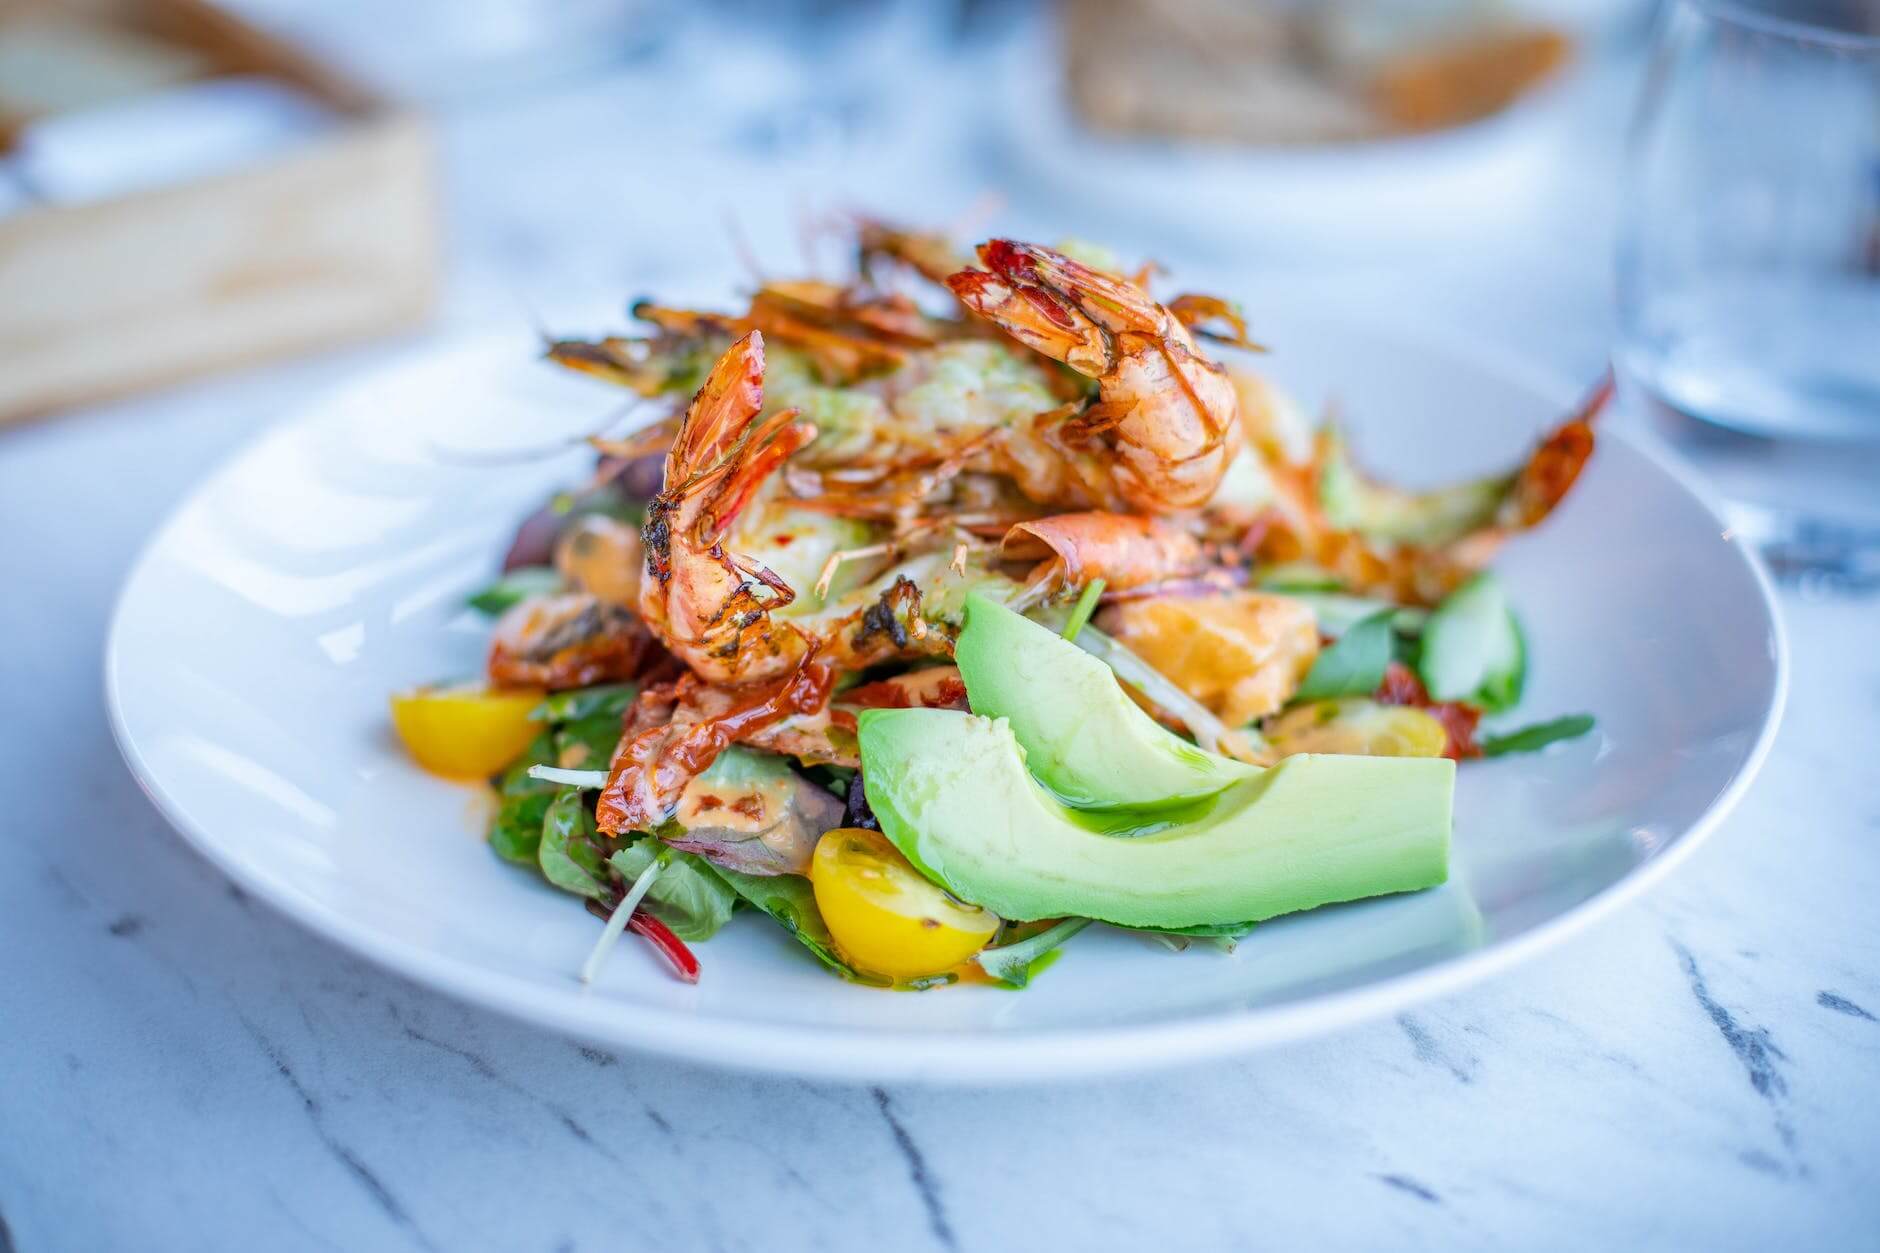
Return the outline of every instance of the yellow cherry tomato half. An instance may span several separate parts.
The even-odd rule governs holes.
[[[1364,698],[1321,700],[1290,709],[1266,725],[1266,741],[1283,756],[1305,753],[1413,757],[1442,757],[1449,739],[1441,721],[1423,709],[1407,706],[1384,705]]]
[[[961,902],[922,876],[881,832],[841,827],[824,834],[817,844],[810,873],[818,909],[838,947],[857,969],[892,979],[905,979],[941,973],[969,959],[991,940],[1001,920],[987,910]]]
[[[546,696],[540,689],[493,689],[473,684],[460,686],[427,686],[392,695],[391,713],[394,726],[410,754],[428,771],[454,779],[489,778],[519,756],[543,726],[529,720],[529,714]]]

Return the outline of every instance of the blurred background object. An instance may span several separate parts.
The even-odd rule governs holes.
[[[337,72],[202,0],[0,0],[0,420],[25,416],[222,367],[412,325],[431,305],[438,246],[428,135],[421,124]]]
[[[39,201],[62,204],[101,200],[147,188],[200,179],[241,167],[338,121],[332,111],[307,94],[267,78],[242,76],[198,81],[37,118],[19,131],[10,158],[16,179]]]
[[[0,0],[0,364],[0,414],[33,413],[223,365],[410,325],[424,307],[441,254],[448,309],[462,320],[605,302],[646,284],[722,287],[732,219],[744,252],[797,254],[803,221],[860,206],[942,224],[998,195],[1017,229],[1118,239],[1164,258],[1250,266],[1446,247],[1490,203],[1501,213],[1541,192],[1560,155],[1549,108],[1528,106],[1562,79],[1570,48],[1602,37],[1494,0],[1424,0],[1420,3],[1187,0],[953,0],[941,3],[547,0],[323,0]],[[448,232],[430,217],[431,159],[410,107],[443,124]],[[288,173],[325,153],[326,174]]]
[[[1072,206],[1086,204],[1100,181],[1103,205],[1140,235],[1179,237],[1212,264],[1375,264],[1387,258],[1442,265],[1445,254],[1478,245],[1484,232],[1551,217],[1550,198],[1581,195],[1572,168],[1590,119],[1631,92],[1632,49],[1649,9],[1649,0],[1603,0],[1563,18],[1558,5],[1462,0],[1237,3],[1233,0],[1067,0],[1060,10],[1062,31],[1009,40],[994,84],[999,103],[989,137],[1004,161]],[[1061,43],[1062,57],[1039,58]]]
[[[856,208],[935,229],[1096,240],[1240,294],[1257,329],[1261,306],[1302,294],[1360,317],[1456,330],[1481,347],[1579,381],[1602,369],[1620,335],[1612,267],[1626,177],[1624,140],[1649,60],[1655,0],[828,0],[783,6],[758,0],[476,0],[389,5],[343,0],[0,0],[0,385],[0,411],[25,412],[416,323],[437,286],[440,332],[494,326],[577,334],[619,329],[631,296],[710,304],[762,273],[833,272],[847,257],[826,226]],[[1665,151],[1713,155],[1664,161],[1628,209],[1627,343],[1638,311],[1708,275],[1662,262],[1749,238],[1686,177],[1731,146],[1666,114],[1647,131]],[[1774,508],[1862,513],[1880,464],[1732,435],[1634,403],[1615,420],[1637,423],[1693,459],[1737,496]],[[1729,92],[1745,139],[1768,132],[1757,110],[1818,111],[1827,82],[1863,82],[1842,57],[1798,93],[1774,79]],[[1785,170],[1872,121],[1871,105],[1807,127]],[[410,110],[422,108],[438,138],[442,222],[433,213],[432,146]],[[1661,99],[1703,103],[1688,71],[1667,75]],[[1767,248],[1802,249],[1797,218],[1781,218]],[[1853,309],[1837,329],[1857,341],[1872,319]],[[1745,369],[1777,360],[1741,346]]]
[[[1237,0],[1068,0],[1064,15],[1071,95],[1084,118],[1096,127],[1123,133],[1264,143],[1337,142],[1437,129],[1489,116],[1548,78],[1565,61],[1571,41],[1561,31],[1522,20],[1495,0],[1429,0],[1416,4],[1353,0],[1252,4]]]
[[[1618,270],[1623,362],[1658,397],[1681,412],[1724,425],[1774,436],[1880,441],[1880,5],[1849,0],[1727,4],[1674,0],[1661,29],[1636,122]]]
[[[672,19],[671,5],[644,0],[340,0],[229,0],[229,7],[251,21],[347,69],[374,90],[400,99],[442,104],[470,101],[494,92],[523,90],[576,75],[600,72],[658,41],[660,28]]]

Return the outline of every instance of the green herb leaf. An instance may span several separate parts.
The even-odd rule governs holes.
[[[1012,944],[980,951],[975,960],[988,975],[1013,988],[1023,988],[1053,960],[1060,946],[1090,925],[1090,919],[1073,918],[1066,919],[1038,934]]]
[[[504,860],[537,868],[544,820],[552,799],[552,785],[545,791],[508,797],[500,807],[488,833],[488,840],[493,850]]]
[[[712,938],[730,918],[738,896],[731,886],[699,857],[668,847],[656,838],[644,838],[612,854],[610,864],[625,882],[634,882],[656,860],[665,864],[647,893],[641,907],[667,925],[681,940],[702,941]]]
[[[544,818],[557,789],[557,784],[529,777],[531,766],[552,764],[556,755],[552,735],[546,729],[538,734],[520,756],[508,766],[496,782],[501,803],[490,827],[487,838],[493,850],[506,861],[537,867]]]
[[[579,791],[568,787],[558,793],[545,811],[537,864],[551,884],[578,895],[605,901],[616,895],[608,876],[604,845]]]
[[[1089,621],[1095,611],[1106,584],[1104,578],[1095,578],[1086,585],[1074,606],[1061,634],[1066,641],[1074,642],[1078,634]]]
[[[824,964],[846,979],[882,986],[886,981],[864,974],[848,964],[839,953],[816,905],[812,886],[807,878],[795,875],[754,876],[711,865],[710,870],[722,879],[742,898],[778,922]]]
[[[556,723],[579,721],[602,715],[620,718],[637,697],[639,686],[633,683],[621,683],[569,690],[552,694],[531,712],[528,717],[534,721]]]
[[[1479,742],[1483,755],[1488,757],[1537,751],[1554,743],[1576,738],[1590,732],[1596,724],[1592,715],[1578,714],[1565,716],[1518,729],[1505,734],[1491,736]]]
[[[498,616],[523,600],[557,591],[564,585],[559,573],[551,567],[529,566],[509,571],[487,587],[467,598],[469,606],[489,616]]]
[[[1377,689],[1393,656],[1392,619],[1396,610],[1387,608],[1355,622],[1333,645],[1321,652],[1293,697],[1296,702],[1344,696],[1370,695]]]

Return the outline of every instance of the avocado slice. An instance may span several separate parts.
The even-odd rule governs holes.
[[[1256,768],[1199,748],[1162,727],[1127,696],[1107,666],[1061,636],[977,592],[966,599],[964,625],[956,642],[955,658],[975,713],[1008,721],[1033,775],[1067,804],[1085,808],[1162,808],[1197,801],[1258,773]]]
[[[1067,807],[1031,778],[1022,748],[1007,722],[942,709],[873,709],[860,714],[859,731],[865,791],[884,833],[925,875],[955,894],[1011,920],[1085,916],[1125,926],[1168,928],[1250,922],[1330,903],[1432,887],[1446,881],[1454,763],[1446,758],[1293,757],[1181,810],[1157,813],[1081,811]]]

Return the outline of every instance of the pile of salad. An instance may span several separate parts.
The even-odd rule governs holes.
[[[1609,379],[1511,472],[1426,493],[1387,487],[1359,470],[1334,424],[1314,424],[1246,364],[1258,351],[1236,306],[1210,295],[1150,295],[1149,276],[1090,246],[1045,247],[996,238],[964,257],[946,239],[863,222],[855,230],[855,273],[840,280],[763,281],[740,314],[634,305],[643,334],[551,345],[551,360],[644,396],[657,416],[626,437],[595,436],[596,469],[523,522],[496,581],[470,600],[495,621],[484,677],[394,695],[394,724],[417,762],[444,776],[495,781],[492,850],[585,901],[607,923],[582,977],[631,929],[689,981],[700,971],[693,949],[744,911],[775,922],[833,972],[865,984],[912,989],[965,980],[1023,986],[1093,920],[1171,944],[1231,947],[1263,919],[1324,904],[1429,888],[1447,879],[1453,775],[1460,760],[1539,749],[1592,728],[1586,715],[1490,729],[1520,701],[1527,658],[1522,629],[1488,563],[1504,540],[1548,517],[1587,462]]]

